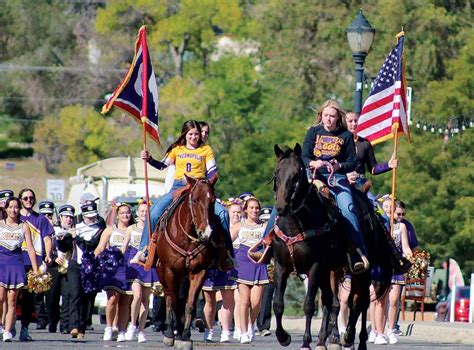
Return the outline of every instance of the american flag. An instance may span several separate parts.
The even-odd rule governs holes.
[[[398,39],[398,43],[385,60],[374,82],[368,97],[363,106],[357,130],[358,135],[367,139],[373,144],[379,143],[388,139],[392,138],[396,129],[400,133],[405,133],[409,138],[409,134],[406,110],[407,105],[406,92],[406,85],[404,73],[403,54],[404,34],[402,32],[397,35]]]
[[[135,53],[131,65],[127,74],[121,83],[110,97],[102,109],[103,114],[107,113],[113,105],[131,114],[138,123],[142,123],[141,118],[146,116],[145,123],[146,130],[152,139],[159,143],[158,124],[158,103],[159,101],[156,80],[147,46],[146,35],[146,26],[142,26],[139,31],[138,38],[135,45]]]

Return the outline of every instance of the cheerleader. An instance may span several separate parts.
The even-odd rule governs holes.
[[[207,277],[202,288],[205,300],[204,311],[205,324],[204,341],[208,342],[212,341],[213,335],[213,326],[215,318],[217,305],[216,296],[217,292],[220,292],[222,299],[222,307],[218,314],[222,327],[220,342],[223,343],[230,341],[230,329],[232,321],[232,315],[234,311],[234,292],[237,288],[237,284],[235,280],[237,271],[234,269],[224,272],[215,268],[211,268],[208,272]],[[230,210],[235,212],[231,215],[235,217],[236,205],[231,205]],[[240,215],[241,213],[241,209],[240,204],[237,204]],[[241,220],[239,215],[237,223]]]
[[[128,257],[127,251],[124,257],[124,261],[119,267],[114,275],[108,278],[105,284],[104,289],[107,295],[106,316],[106,326],[104,333],[103,340],[108,341],[113,340],[113,327],[118,330],[117,342],[125,342],[125,333],[129,317],[132,291],[129,283],[127,283],[125,274],[126,268],[126,260]],[[113,247],[122,248],[127,228],[130,226],[132,218],[131,209],[127,203],[116,203],[116,213],[118,217],[117,225],[109,226],[103,231],[99,244],[93,253],[96,257],[107,248]]]
[[[230,222],[230,230],[237,224],[239,224],[242,218],[242,200],[239,198],[230,200],[229,212]],[[234,310],[233,314],[234,318],[234,331],[233,338],[239,341],[241,336],[240,323],[240,315],[239,317],[240,309],[240,298],[239,294],[238,289],[234,289]],[[238,239],[233,241],[233,248],[238,250],[239,244]]]
[[[24,266],[23,256],[21,248],[22,242],[26,242],[28,255],[31,262],[34,273],[38,273],[38,268],[30,230],[27,224],[20,223],[20,212],[21,204],[19,199],[15,197],[9,197],[5,202],[6,216],[0,223],[0,264],[2,267],[0,270],[0,308],[3,308],[4,302],[7,301],[7,311],[4,325],[1,325],[3,329],[3,342],[11,342],[13,337],[11,332],[14,326],[17,300],[18,294],[21,288],[25,286],[27,281]],[[1,315],[4,310],[0,310]]]
[[[240,342],[243,344],[249,343],[253,340],[255,335],[254,324],[258,316],[260,309],[260,305],[264,289],[264,285],[269,283],[266,265],[254,263],[247,255],[248,249],[260,241],[263,235],[266,225],[259,220],[259,214],[261,206],[259,201],[254,197],[250,197],[244,202],[243,211],[247,218],[232,227],[231,235],[234,240],[239,238],[239,247],[236,252],[237,272],[237,280],[240,297],[240,323],[241,335]]]
[[[137,334],[138,343],[143,343],[147,341],[144,332],[145,325],[148,314],[149,299],[151,292],[151,287],[159,283],[158,275],[154,267],[147,272],[142,265],[135,264],[130,262],[131,259],[127,259],[126,272],[126,281],[131,284],[131,288],[133,293],[133,298],[131,304],[131,321],[124,338],[128,341],[132,341],[138,327],[138,336]],[[149,234],[143,230],[147,215],[147,204],[142,201],[137,208],[137,223],[132,225],[127,228],[121,251],[125,254],[129,248],[129,257],[135,256],[139,249],[142,234]]]
[[[14,192],[10,190],[0,190],[0,220],[2,220],[6,218],[5,206],[6,202],[7,199],[14,196]],[[4,332],[3,331],[3,325],[5,324],[5,320],[7,309],[7,303],[8,302],[4,301],[3,306],[3,313],[1,314],[0,325],[0,333]]]
[[[54,232],[54,228],[45,216],[35,211],[34,207],[36,203],[36,195],[32,189],[24,188],[19,193],[19,197],[21,201],[22,207],[20,211],[20,220],[26,223],[29,227],[34,248],[36,255],[37,265],[41,265],[44,261],[48,266],[51,262],[52,246],[52,241],[51,237]],[[31,293],[26,289],[22,291],[21,302],[21,326],[19,338],[20,341],[31,341],[32,339],[28,330],[29,325],[32,319],[32,315],[36,307],[37,320],[40,324],[40,328],[43,328],[41,324],[41,317],[45,323],[47,318],[41,311],[41,303],[45,293]],[[25,243],[25,241],[22,246],[23,251],[23,257],[25,264],[25,270],[28,271],[32,266],[27,253]]]

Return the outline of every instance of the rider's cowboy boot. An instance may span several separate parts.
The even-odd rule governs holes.
[[[230,270],[235,267],[234,260],[230,255],[228,251],[224,248],[221,248],[218,255],[217,268],[222,271],[226,272]]]
[[[362,251],[360,248],[355,248],[355,249],[350,252],[352,253],[347,253],[348,262],[349,266],[350,269],[353,274],[359,274],[368,271],[368,270],[370,266],[369,262],[366,256]]]
[[[391,239],[389,239],[390,253],[391,254],[392,266],[395,274],[403,274],[407,273],[410,268],[412,264],[411,263],[408,259],[404,257],[400,251],[395,245],[394,241]]]

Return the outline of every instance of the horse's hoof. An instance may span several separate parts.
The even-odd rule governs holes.
[[[343,337],[341,337],[340,342],[341,345],[345,347],[349,347],[353,345],[354,341],[352,340],[351,342],[350,340],[347,333],[344,333]]]
[[[315,347],[315,350],[327,350],[326,346],[322,345],[319,345]]]
[[[291,340],[291,335],[287,332],[285,330],[283,336],[277,337],[277,339],[281,346],[285,347],[289,345],[290,345],[292,338]]]
[[[337,344],[328,344],[327,346],[327,350],[342,350],[341,345]]]
[[[170,347],[174,345],[175,341],[175,339],[174,338],[170,338],[165,336],[163,336],[163,342],[166,346],[170,346]]]
[[[176,349],[181,350],[193,350],[193,342],[191,341],[180,341],[179,343],[179,347],[177,344]]]
[[[300,350],[311,350],[311,347],[301,347]]]

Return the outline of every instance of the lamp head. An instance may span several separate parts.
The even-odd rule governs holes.
[[[350,47],[353,54],[364,54],[366,55],[369,51],[373,42],[375,34],[375,30],[370,24],[363,14],[362,10],[359,10],[358,14],[356,18],[346,30],[348,42]]]

